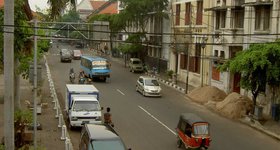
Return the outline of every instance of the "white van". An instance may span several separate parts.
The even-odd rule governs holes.
[[[130,58],[129,63],[129,68],[130,72],[143,72],[144,70],[143,64],[141,60],[138,58]]]

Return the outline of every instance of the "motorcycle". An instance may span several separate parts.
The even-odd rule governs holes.
[[[71,83],[74,83],[75,81],[75,73],[73,72],[69,74],[69,78]]]
[[[86,79],[84,77],[80,77],[79,80],[79,84],[85,84]]]

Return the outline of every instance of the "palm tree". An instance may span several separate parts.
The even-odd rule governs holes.
[[[56,19],[57,17],[61,15],[61,13],[66,7],[66,6],[70,4],[72,10],[73,8],[75,11],[76,7],[76,1],[78,0],[48,0],[48,4],[50,5],[50,12],[51,10],[50,14],[52,19]]]

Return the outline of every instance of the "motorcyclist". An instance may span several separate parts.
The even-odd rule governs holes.
[[[74,70],[75,69],[71,68],[69,74],[69,78],[72,83],[73,83],[75,79],[75,75]]]
[[[80,71],[79,76],[79,82],[80,84],[84,84],[85,80],[85,76],[84,71]]]

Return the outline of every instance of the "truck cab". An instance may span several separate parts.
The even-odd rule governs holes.
[[[85,124],[89,123],[94,124],[101,124],[102,122],[102,116],[101,109],[99,101],[99,91],[92,85],[67,84],[66,87],[66,103],[65,101],[67,115],[69,123],[69,128],[71,129],[74,127],[81,127]]]

